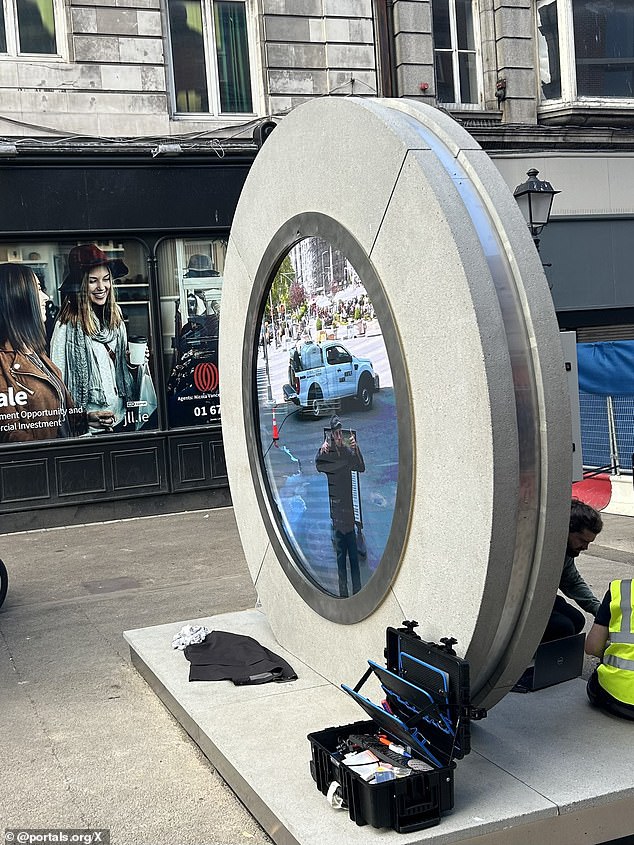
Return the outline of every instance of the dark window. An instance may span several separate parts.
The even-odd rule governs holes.
[[[168,0],[171,54],[176,112],[186,113],[239,114],[253,112],[246,10],[245,2],[213,2],[209,0]]]
[[[573,0],[573,15],[577,87],[577,96],[630,98],[634,96],[634,6],[630,0]]]
[[[214,6],[214,14],[218,76],[221,109],[222,113],[243,113],[252,111],[251,83],[249,62],[246,17],[245,4],[237,2],[216,2]]]
[[[206,73],[202,10],[200,0],[168,0],[169,15],[176,108],[180,112],[209,112],[209,104]]]
[[[4,11],[2,5],[0,5],[0,53],[6,53],[7,51],[6,30],[5,26]]]
[[[17,15],[20,46],[19,53],[52,54],[56,52],[55,26],[52,0],[16,0]]]
[[[432,6],[436,83],[436,97],[439,102],[456,103],[478,103],[479,99],[475,43],[473,0],[433,0]]]
[[[23,55],[58,55],[55,15],[58,0],[7,0],[7,3],[0,3],[0,52],[14,56]]]

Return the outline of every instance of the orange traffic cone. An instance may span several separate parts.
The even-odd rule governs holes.
[[[275,443],[279,440],[279,433],[277,424],[276,419],[275,409],[273,409],[272,414],[272,438]]]

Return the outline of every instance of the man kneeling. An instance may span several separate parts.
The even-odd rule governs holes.
[[[614,715],[634,720],[634,629],[632,587],[632,579],[612,581],[597,613],[594,625],[586,638],[585,653],[601,658],[601,664],[595,669],[587,685],[587,693],[592,704]]]
[[[594,617],[599,608],[600,603],[580,574],[575,564],[575,558],[591,544],[602,529],[603,525],[600,515],[594,508],[577,499],[572,498],[566,554],[559,586],[561,592]],[[584,615],[558,595],[555,600],[552,612],[541,642],[545,642],[581,633],[585,625]]]

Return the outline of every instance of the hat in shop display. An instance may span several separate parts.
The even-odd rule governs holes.
[[[213,267],[210,256],[203,254],[194,254],[189,258],[185,278],[192,278],[214,276],[221,275]]]
[[[73,247],[70,251],[67,260],[67,270],[60,288],[60,294],[65,295],[72,293],[78,293],[81,287],[84,274],[91,269],[100,266],[108,266],[112,279],[117,279],[127,276],[129,271],[124,262],[119,258],[112,259],[94,244],[84,244]]]

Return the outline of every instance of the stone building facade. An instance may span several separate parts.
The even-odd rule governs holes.
[[[559,9],[554,31],[562,42],[556,53],[564,76],[574,72],[574,46],[564,44],[562,33],[575,27],[576,9],[591,11],[589,0],[303,0],[247,0],[229,3],[201,0],[29,0],[39,16],[37,26],[46,40],[31,35],[16,0],[8,0],[0,46],[1,136],[10,137],[61,135],[100,138],[182,137],[206,132],[229,138],[243,135],[242,128],[266,117],[281,117],[304,100],[324,96],[389,96],[417,98],[448,109],[455,117],[470,116],[482,125],[623,124],[632,113],[632,98],[600,92],[598,97],[559,96],[548,102],[540,91],[540,66],[551,57],[553,32],[544,32],[551,6]],[[217,95],[222,86],[241,85],[250,90],[241,108]],[[630,13],[624,0],[609,0],[614,26],[631,26]],[[195,87],[205,87],[204,97],[188,102],[178,96],[183,86]],[[610,40],[610,14],[602,32],[593,36]],[[606,45],[625,62],[623,44]],[[181,79],[185,55],[191,68],[187,80]],[[192,68],[200,61],[200,79],[192,79]],[[460,86],[463,96],[450,96]],[[176,26],[182,19],[185,36]]]
[[[1,135],[15,138],[61,133],[99,138],[163,136],[176,137],[204,131],[230,135],[243,124],[265,116],[281,116],[308,98],[320,96],[406,96],[436,103],[435,63],[431,0],[254,0],[229,4],[243,9],[252,92],[251,110],[239,115],[219,109],[180,110],[176,101],[173,53],[177,39],[170,29],[170,10],[178,0],[70,0],[43,0],[37,5],[53,7],[54,52],[21,51],[19,16],[5,22],[7,31],[15,29],[14,44],[0,51],[0,90],[2,94]],[[506,123],[537,123],[537,88],[535,76],[534,0],[480,0],[474,4],[471,23],[477,56],[478,91],[475,103],[454,103],[456,112],[474,110]],[[190,18],[189,33],[198,32],[208,65],[207,80],[210,87],[215,84],[214,7],[223,5],[206,0],[203,5],[184,0]],[[500,110],[498,80],[505,81],[504,109]],[[199,48],[189,43],[190,56]]]
[[[224,253],[235,205],[251,162],[275,123],[304,101],[325,96],[410,97],[441,108],[463,124],[489,153],[512,189],[534,168],[558,190],[552,220],[542,235],[541,250],[561,325],[586,337],[634,337],[634,296],[627,259],[634,227],[634,5],[625,0],[448,0],[19,0],[5,0],[0,19],[0,170],[4,201],[0,209],[0,261],[23,261],[34,268],[57,306],[66,258],[74,245],[91,241],[128,261],[130,273],[119,288],[131,330],[149,336],[158,407],[151,427],[119,438],[49,444],[40,448],[0,443],[0,513],[24,527],[25,513],[40,524],[44,509],[52,522],[72,519],[89,496],[111,515],[135,512],[144,497],[174,509],[173,493],[188,507],[197,495],[223,504],[227,494],[218,403],[189,416],[174,405],[174,384],[187,351],[178,338],[191,316],[215,320]],[[213,368],[206,370],[205,384],[214,385]],[[202,266],[211,273],[200,282]]]

